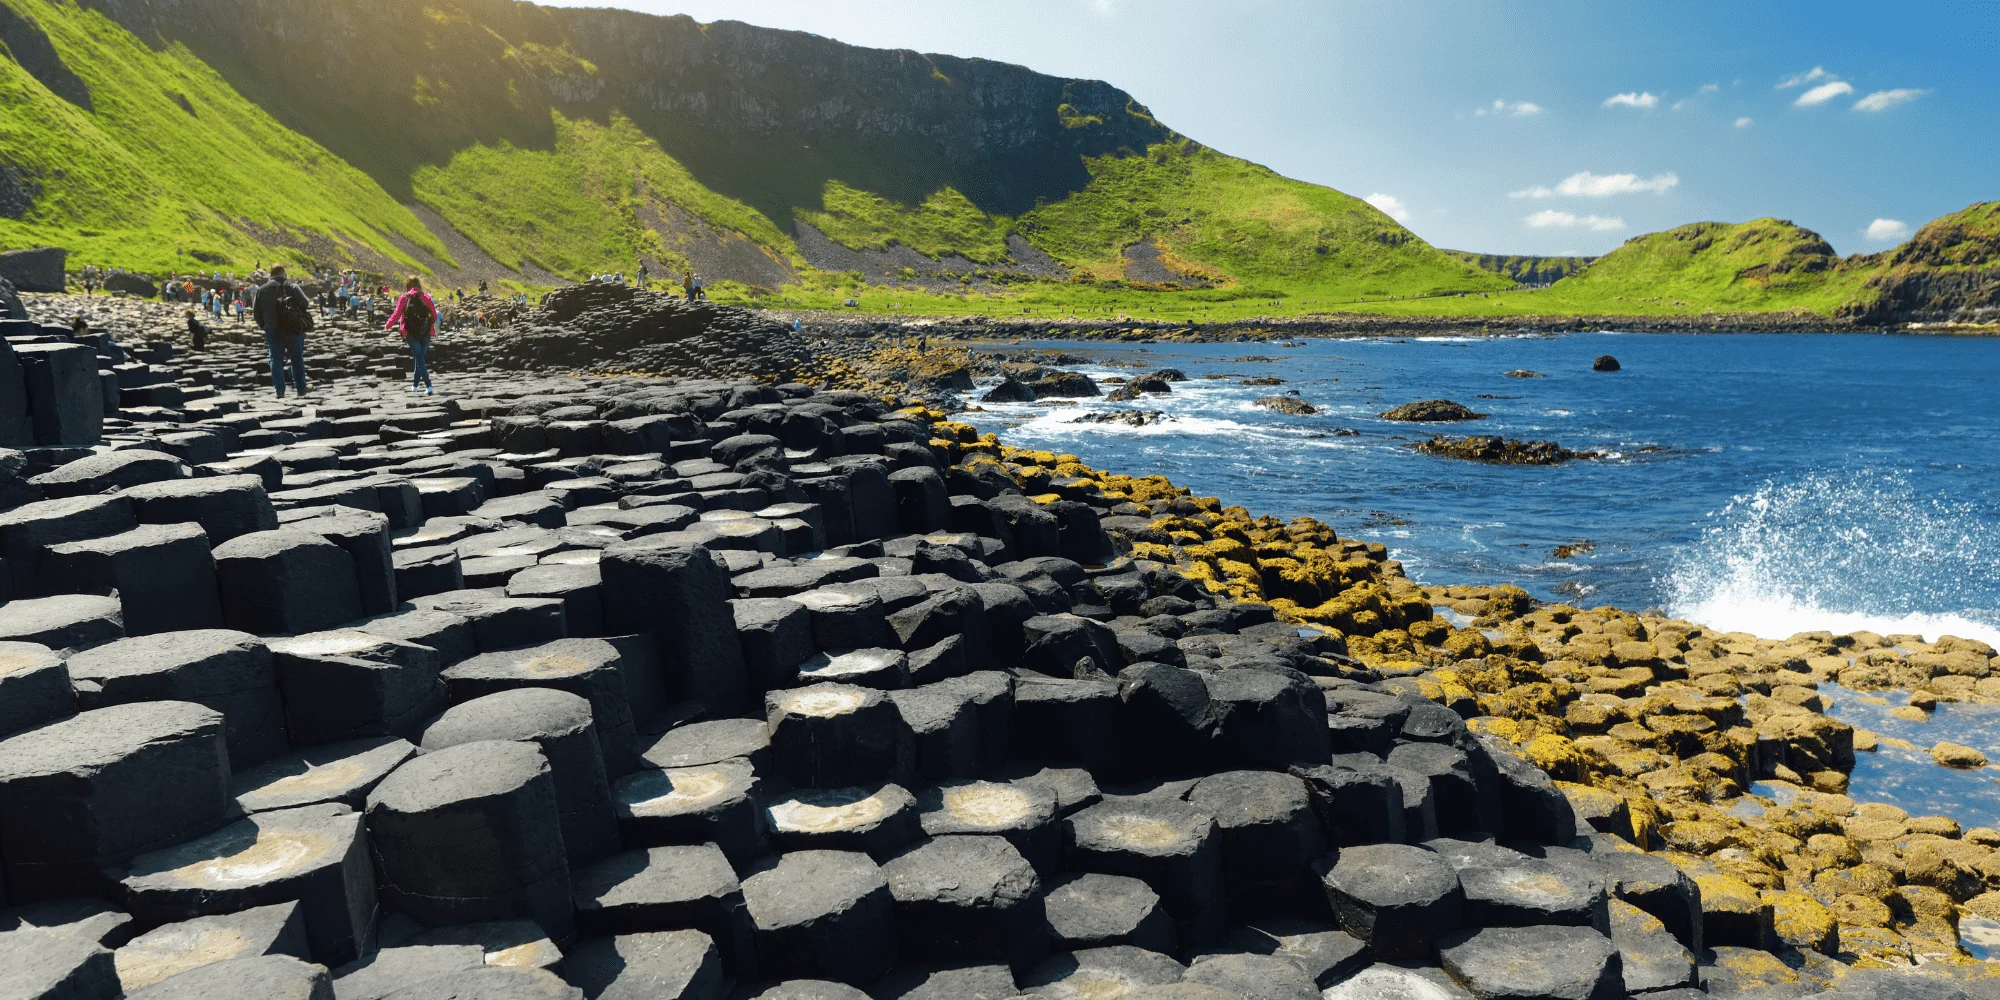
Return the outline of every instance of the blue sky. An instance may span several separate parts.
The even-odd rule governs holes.
[[[616,6],[809,31],[861,45],[991,58],[1060,76],[1104,79],[1132,93],[1170,127],[1219,150],[1374,201],[1435,246],[1500,253],[1602,253],[1633,236],[1695,221],[1781,217],[1818,231],[1843,254],[1887,249],[1929,219],[2000,193],[2000,1],[1798,4],[1745,0],[1728,3],[1278,3],[1261,0],[929,0],[611,0]]]

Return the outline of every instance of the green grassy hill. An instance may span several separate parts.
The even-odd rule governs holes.
[[[420,266],[417,250],[451,265],[441,244],[403,204],[422,203],[506,267],[572,279],[603,270],[702,268],[729,293],[829,303],[858,293],[845,268],[822,269],[800,252],[795,225],[812,226],[849,251],[902,248],[1009,269],[1011,238],[1050,256],[1068,280],[858,290],[904,308],[972,312],[1019,300],[1032,311],[1158,311],[1146,294],[1181,288],[1169,311],[1333,301],[1506,287],[1502,279],[1439,253],[1370,206],[1334,190],[1295,181],[1180,138],[1125,93],[1095,81],[1061,80],[1000,63],[864,49],[796,33],[607,10],[548,9],[498,0],[338,5],[302,20],[285,0],[190,0],[167,8],[128,0],[0,0],[15,29],[82,81],[88,104],[63,98],[60,71],[28,72],[33,59],[0,60],[0,177],[14,178],[18,211],[0,222],[0,246],[60,243],[84,260],[157,271],[174,267],[178,248],[237,271],[274,257],[387,269]]]
[[[1597,258],[1584,256],[1552,257],[1516,255],[1487,254],[1454,250],[1442,250],[1448,255],[1482,269],[1506,276],[1516,282],[1526,285],[1547,285],[1581,271]]]
[[[807,34],[606,9],[546,8],[510,0],[387,0],[319,5],[305,18],[291,0],[0,0],[0,249],[56,243],[85,261],[155,271],[197,267],[241,271],[271,259],[388,271],[460,266],[410,206],[423,206],[527,285],[650,264],[656,274],[699,268],[719,299],[817,308],[859,299],[864,311],[1202,320],[1352,311],[1453,315],[1622,314],[1802,311],[1816,316],[1985,315],[1996,257],[1992,203],[1936,221],[1895,253],[1839,260],[1819,236],[1780,220],[1698,224],[1636,238],[1602,259],[1504,257],[1436,250],[1366,202],[1192,143],[1110,84],[1050,77],[998,62],[853,47]],[[1559,277],[1548,289],[1512,290]]]
[[[321,254],[408,266],[413,262],[394,242],[402,239],[442,258],[446,253],[420,222],[371,179],[314,142],[280,125],[181,46],[152,49],[99,13],[45,0],[0,0],[0,38],[7,41],[8,58],[0,58],[0,184],[15,196],[0,196],[0,248],[58,244],[83,261],[163,271],[174,266],[180,249],[220,268],[241,270],[280,255],[297,260]]]

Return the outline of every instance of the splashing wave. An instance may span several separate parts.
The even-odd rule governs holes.
[[[1677,552],[1663,586],[1671,614],[1717,628],[1774,637],[1821,628],[1837,633],[1866,629],[1882,634],[1956,635],[2000,644],[2000,525],[1972,505],[1918,492],[1903,474],[1864,469],[1847,472],[1820,472],[1739,495],[1715,514],[1696,542]]]

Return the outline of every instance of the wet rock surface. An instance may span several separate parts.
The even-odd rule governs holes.
[[[914,401],[790,381],[802,342],[767,320],[581,285],[498,331],[466,336],[435,397],[408,394],[393,352],[351,350],[348,330],[314,342],[324,362],[306,399],[273,395],[258,345],[227,338],[193,358],[144,334],[9,333],[96,359],[113,381],[45,379],[0,462],[0,558],[6,559],[0,666],[0,983],[23,995],[299,996],[739,996],[1668,997],[1683,988],[1925,996],[1989,990],[1958,942],[1992,916],[2000,834],[1846,797],[1846,773],[1878,740],[1824,715],[1818,684],[1915,689],[1936,702],[2000,700],[1994,650],[1965,640],[1817,634],[1767,641],[1647,615],[1537,604],[1514,588],[1418,588],[1385,551],[1308,520],[1262,519],[1155,478],[1102,473],[1067,455],[1016,449]],[[221,622],[158,599],[127,608],[122,586],[167,575],[213,586]],[[1037,395],[1098,390],[1058,371],[1009,372]],[[675,377],[547,375],[546,370],[682,372]],[[1939,745],[1941,764],[1975,767],[1974,748]]]
[[[1412,443],[1411,448],[1428,455],[1499,464],[1520,465],[1554,465],[1578,459],[1597,457],[1597,453],[1572,451],[1552,441],[1524,441],[1487,435],[1456,437],[1436,435],[1429,439]]]

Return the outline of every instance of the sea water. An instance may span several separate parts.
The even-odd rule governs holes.
[[[1134,474],[1155,473],[1258,514],[1320,517],[1342,535],[1383,542],[1412,578],[1427,583],[1518,583],[1541,599],[1667,612],[1711,627],[1779,638],[1807,630],[1963,635],[2000,646],[2000,339],[1843,334],[1651,335],[1599,333],[1557,336],[1320,340],[1301,343],[1081,348],[1073,343],[1024,345],[1087,355],[1086,372],[1106,377],[1174,366],[1189,375],[1168,393],[1114,405],[1101,399],[988,407],[965,418],[1015,444],[1073,452],[1093,467]],[[1849,788],[1858,800],[1894,803],[1915,815],[1946,813],[1965,826],[2000,826],[2000,770],[1951,771],[1931,763],[1927,748],[1943,739],[1975,746],[2000,762],[2000,706],[1945,704],[1920,723],[1891,715],[1907,692],[1860,693],[1822,684],[1829,715],[1911,744],[1858,755]],[[1409,446],[1436,433],[1546,440],[1603,457],[1543,467],[1499,466],[1419,454]],[[1446,397],[1488,414],[1485,419],[1443,424],[1396,423],[1377,415],[1404,402]],[[1165,420],[1144,426],[1076,422],[1079,415],[1116,409],[1161,411]],[[1321,414],[1289,417],[1255,405],[1257,398],[1295,390]],[[1620,372],[1592,372],[1594,358],[1616,356]],[[1519,369],[1547,377],[1507,377]]]
[[[1072,342],[1010,345],[996,350],[1052,349],[1087,356],[1083,370],[1099,378],[1173,366],[1188,374],[1171,392],[1124,403],[990,405],[965,417],[1014,444],[1074,452],[1094,467],[1134,474],[1156,473],[1259,514],[1319,517],[1345,536],[1382,542],[1420,583],[1517,583],[1542,599],[1666,612],[1717,628],[1777,637],[1812,629],[1975,637],[2000,646],[2000,338],[1846,334],[1647,335],[1607,333],[1548,336],[1310,340],[1288,347],[1273,342],[1092,348]],[[1502,466],[1424,455],[1409,446],[1435,433],[1547,440],[1604,457],[1552,466]],[[1377,415],[1404,402],[1448,398],[1489,415],[1481,420],[1434,424],[1388,422]],[[1148,426],[1076,422],[1080,415],[1117,409],[1162,411],[1165,420]],[[1254,405],[1256,399],[1291,391],[1322,412],[1294,417]],[[1621,363],[1619,372],[1594,372],[1592,359],[1609,353]]]

